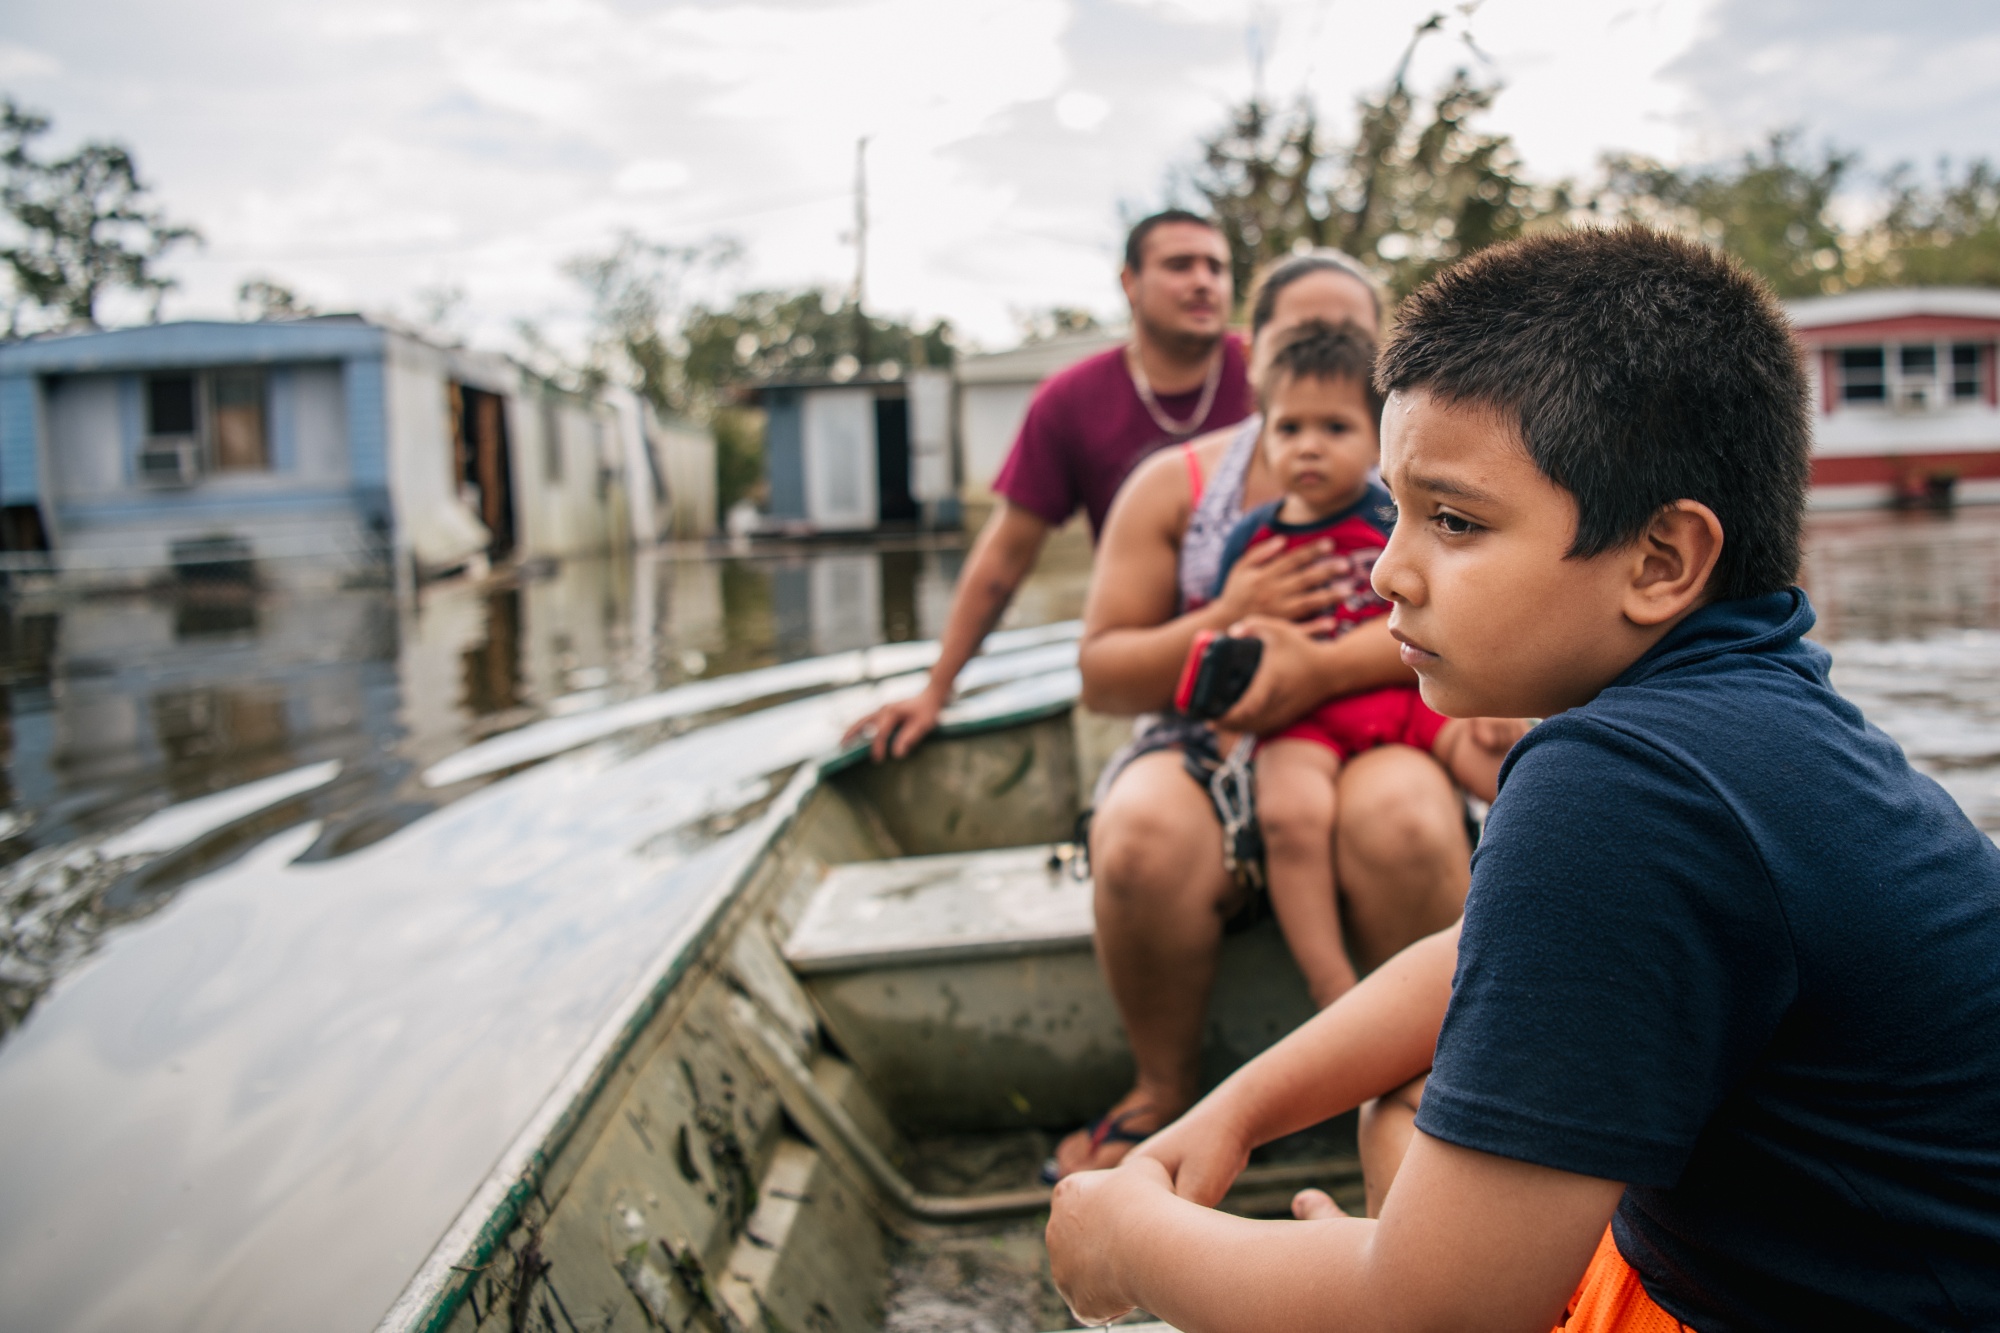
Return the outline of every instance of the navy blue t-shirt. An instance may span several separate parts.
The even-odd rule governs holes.
[[[1801,638],[1814,617],[1797,589],[1699,610],[1590,703],[1542,723],[1512,750],[1476,857],[1452,996],[1416,1125],[1430,1135],[1470,1148],[1628,1184],[1612,1227],[1617,1246],[1661,1307],[1702,1331],[1812,1327],[2000,1328],[2000,849],[1828,684],[1828,654]]]

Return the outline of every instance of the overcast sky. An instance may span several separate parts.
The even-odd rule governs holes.
[[[1431,0],[770,0],[754,3],[630,0],[176,0],[14,0],[0,16],[0,87],[57,119],[56,143],[103,135],[128,142],[170,211],[206,232],[206,250],[178,259],[167,316],[226,315],[245,276],[272,275],[323,307],[418,312],[420,290],[463,289],[460,330],[499,346],[520,316],[573,335],[582,304],[559,262],[605,245],[623,227],[672,243],[733,235],[746,252],[723,286],[849,282],[854,144],[870,135],[870,305],[927,320],[942,315],[987,346],[1011,342],[1017,312],[1059,303],[1113,311],[1121,207],[1143,210],[1255,75],[1274,96],[1307,92],[1344,123],[1357,93],[1380,86]],[[2000,152],[2000,6],[1976,0],[1487,0],[1422,49],[1414,82],[1428,88],[1461,63],[1506,83],[1489,127],[1512,134],[1533,173],[1584,175],[1607,148],[1692,160],[1734,152],[1780,125],[1864,151],[1870,164]]]

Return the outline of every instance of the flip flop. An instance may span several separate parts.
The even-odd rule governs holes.
[[[1128,1121],[1137,1116],[1150,1113],[1150,1106],[1140,1105],[1115,1116],[1108,1113],[1088,1125],[1089,1151],[1093,1154],[1107,1143],[1140,1143],[1158,1133],[1161,1126],[1141,1132],[1126,1127]],[[1051,1155],[1042,1165],[1039,1175],[1042,1184],[1054,1186],[1063,1176],[1055,1156]]]

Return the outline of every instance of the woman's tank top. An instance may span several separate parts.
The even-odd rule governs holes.
[[[1182,445],[1194,492],[1194,505],[1179,549],[1178,576],[1179,605],[1181,614],[1211,599],[1227,537],[1244,513],[1243,495],[1247,474],[1261,435],[1262,416],[1254,414],[1240,424],[1206,484],[1201,484],[1198,464],[1189,445]]]

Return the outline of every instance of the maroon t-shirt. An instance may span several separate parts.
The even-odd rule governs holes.
[[[1123,346],[1090,357],[1049,378],[1037,391],[1017,437],[994,482],[994,491],[1053,525],[1062,525],[1080,506],[1087,512],[1095,541],[1118,488],[1139,461],[1159,447],[1239,422],[1254,408],[1242,347],[1234,335],[1225,335],[1221,378],[1208,415],[1182,435],[1169,436],[1149,414],[1126,367]],[[1200,403],[1200,386],[1187,393],[1156,396],[1161,409],[1171,420],[1186,421]]]

